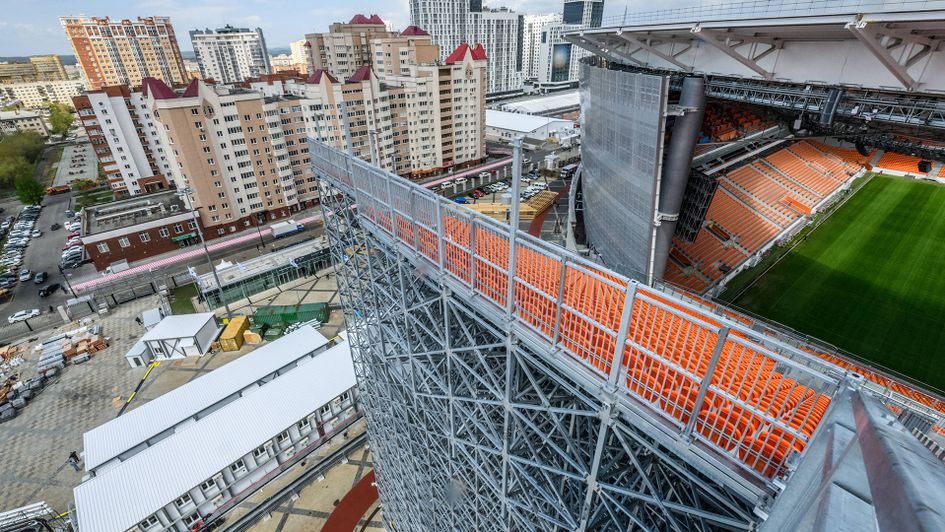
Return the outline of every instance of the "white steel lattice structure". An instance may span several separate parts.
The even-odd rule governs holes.
[[[647,529],[703,530],[751,528],[794,470],[798,458],[830,409],[831,398],[850,383],[841,369],[680,296],[639,285],[572,254],[475,213],[333,148],[310,140],[310,151],[321,182],[321,199],[351,337],[384,509],[400,530],[576,529],[580,530]]]

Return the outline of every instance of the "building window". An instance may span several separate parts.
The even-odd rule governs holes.
[[[138,524],[138,528],[143,531],[147,531],[150,530],[158,524],[159,520],[155,515],[149,516]]]
[[[200,489],[205,495],[212,491],[216,489],[216,482],[212,479],[208,479],[200,485]]]
[[[247,469],[246,468],[244,461],[241,459],[230,465],[230,471],[234,474],[238,474],[245,473]]]
[[[180,234],[183,233],[183,227],[182,225],[178,223],[173,226],[174,230],[176,234]]]
[[[341,403],[344,403],[350,400],[350,392],[346,391],[340,395],[340,399]]]
[[[145,233],[141,233],[138,235],[141,242],[144,243],[149,242],[151,239],[149,233],[143,232]]]
[[[163,227],[159,228],[159,234],[160,236],[165,238],[169,236],[169,231],[166,227]]]
[[[277,443],[281,446],[285,443],[289,441],[289,435],[288,431],[284,431],[278,435],[277,438]]]
[[[201,519],[198,512],[194,512],[194,513],[190,515],[183,518],[182,522],[186,527],[190,527],[197,523]]]
[[[108,253],[109,251],[109,246],[105,243],[99,243],[97,246],[97,250],[101,253]]]
[[[188,228],[191,230],[195,230],[197,227],[197,225],[195,221],[191,220],[192,221],[188,221]]]
[[[128,238],[126,237],[122,237],[118,239],[118,242],[121,248],[123,248],[130,247],[130,242]]]
[[[263,446],[260,446],[253,451],[253,457],[258,461],[267,457],[268,455],[267,449]]]
[[[319,411],[319,415],[320,414],[322,418],[324,418],[331,414],[331,410],[330,405],[325,404]]]
[[[175,506],[179,509],[181,509],[192,503],[192,497],[188,494],[184,494],[179,498],[174,501]]]
[[[310,431],[310,423],[307,417],[297,422],[297,427],[300,432]]]

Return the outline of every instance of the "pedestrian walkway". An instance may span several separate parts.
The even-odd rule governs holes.
[[[102,284],[114,282],[125,277],[129,278],[177,264],[185,264],[190,260],[197,259],[204,255],[204,250],[202,246],[194,246],[186,251],[173,252],[145,263],[139,263],[127,270],[106,276],[97,277],[73,284],[73,290],[77,293],[87,292]],[[264,236],[270,236],[272,232],[269,227],[255,229],[250,229],[234,237],[222,240],[213,240],[206,246],[210,253],[229,249],[252,241],[259,238],[259,232]],[[295,221],[305,225],[321,220],[322,216],[320,211]]]

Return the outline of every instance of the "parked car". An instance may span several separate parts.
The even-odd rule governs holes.
[[[61,289],[61,285],[58,283],[54,283],[47,285],[40,288],[38,293],[40,297],[46,297],[52,294]]]
[[[23,269],[19,274],[19,280],[22,282],[29,281],[32,277],[32,272],[28,269]]]
[[[43,235],[42,231],[38,229],[34,229],[31,234],[31,237],[34,238],[38,238],[42,236]]]
[[[62,226],[60,225],[61,224],[55,223],[51,225],[50,228],[51,231],[55,231],[61,229]]]
[[[39,309],[31,309],[29,310],[23,310],[19,311],[8,317],[8,323],[12,324],[21,321],[41,315]]]
[[[48,274],[45,272],[39,272],[34,275],[33,280],[34,284],[43,284],[48,278]]]

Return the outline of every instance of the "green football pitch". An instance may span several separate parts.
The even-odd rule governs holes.
[[[852,353],[945,391],[945,186],[896,177],[877,175],[773,267],[732,303],[737,306],[828,342]]]

